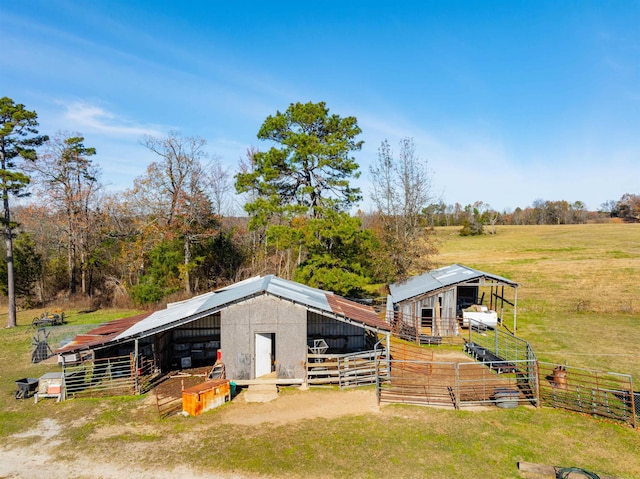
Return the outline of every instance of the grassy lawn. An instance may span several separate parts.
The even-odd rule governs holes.
[[[481,411],[459,411],[387,404],[377,413],[331,419],[304,420],[284,425],[231,426],[220,421],[223,409],[236,407],[233,402],[195,418],[172,417],[159,420],[152,397],[127,397],[100,399],[76,399],[57,404],[50,400],[37,403],[13,399],[16,378],[37,377],[56,365],[30,365],[33,312],[20,313],[18,328],[0,330],[0,445],[25,446],[30,439],[10,435],[36,427],[40,421],[51,417],[64,426],[57,451],[64,460],[91,457],[153,467],[162,464],[185,464],[200,472],[222,472],[269,477],[348,477],[459,478],[482,477],[509,478],[527,477],[517,471],[517,461],[580,467],[599,473],[628,479],[640,477],[640,431],[614,422],[548,408],[493,409]],[[510,278],[518,283],[518,335],[530,341],[540,359],[629,374],[640,381],[637,349],[640,339],[640,225],[607,225],[501,227],[496,236],[460,238],[457,227],[437,229],[440,242],[439,266],[459,263]],[[87,314],[68,313],[69,324],[79,328],[136,312],[101,311]],[[336,408],[340,407],[340,395],[350,393],[336,391]]]
[[[499,226],[496,236],[459,237],[457,228],[442,228],[437,231],[441,246],[437,260],[440,265],[458,263],[503,276],[520,283],[518,290],[518,335],[529,341],[540,360],[564,363],[574,366],[630,374],[640,382],[640,364],[637,360],[640,341],[640,224],[595,224],[591,225],[527,226]]]

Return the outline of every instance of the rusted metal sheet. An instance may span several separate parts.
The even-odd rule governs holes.
[[[192,416],[196,416],[202,413],[220,406],[230,400],[230,381],[225,379],[214,379],[186,389],[182,392],[183,412]]]
[[[88,349],[105,344],[140,321],[151,315],[151,312],[133,316],[114,320],[99,326],[83,334],[77,336],[63,347],[56,350],[55,354],[63,354],[84,349]]]
[[[344,316],[349,319],[371,327],[386,331],[390,331],[390,326],[387,322],[380,318],[373,308],[369,306],[363,305],[336,295],[330,293],[325,295],[333,313]]]

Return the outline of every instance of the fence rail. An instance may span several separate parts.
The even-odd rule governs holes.
[[[392,332],[395,337],[421,345],[461,344],[459,323],[456,317],[435,318],[430,327],[421,327],[422,317],[395,312],[391,321]]]
[[[136,369],[135,356],[126,356],[103,359],[86,360],[78,364],[64,364],[63,369],[66,393],[67,397],[129,395],[147,392],[152,388],[157,377],[151,363],[139,364]]]
[[[465,351],[477,360],[492,369],[499,374],[505,372],[514,373],[518,376],[520,390],[530,390],[535,397],[539,398],[539,386],[536,356],[529,342],[503,330],[488,328],[472,320],[469,327],[468,340],[465,344]]]
[[[630,375],[598,371],[548,363],[540,362],[540,394],[541,400],[544,405],[605,417],[625,422],[636,428],[640,417],[640,393],[633,391],[633,383]]]
[[[472,322],[468,332],[469,336],[468,344],[474,344],[492,352],[496,356],[507,361],[531,361],[537,359],[530,345],[527,341],[512,334],[499,329],[488,328],[478,323]]]
[[[509,406],[516,404],[537,404],[536,390],[516,372],[500,374],[478,362],[465,362],[461,363],[451,362],[398,360],[391,359],[389,363],[389,375],[385,378],[380,378],[376,385],[378,402],[407,403],[411,404],[448,406],[458,409],[465,407],[500,404],[507,396],[510,401]],[[517,364],[519,369],[529,369],[529,365],[524,362]]]
[[[386,361],[378,361],[378,359],[386,359],[385,351],[368,351],[352,354],[307,354],[307,381],[310,386],[337,385],[342,388],[376,384],[378,376],[386,376]]]
[[[165,418],[182,410],[182,396],[178,397],[174,394],[167,393],[163,392],[160,388],[157,388],[155,392],[156,400],[156,404],[159,416],[162,418]]]
[[[182,400],[182,392],[183,390],[202,383],[207,379],[205,375],[195,374],[197,375],[186,375],[182,376],[166,377],[164,381],[155,388],[155,396],[158,413],[161,418],[165,418],[182,410],[183,405]]]

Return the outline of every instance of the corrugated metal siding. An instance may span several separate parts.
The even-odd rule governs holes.
[[[314,312],[308,312],[307,336],[308,346],[312,346],[313,339],[324,339],[329,347],[331,353],[359,351],[365,348],[366,342],[366,337],[365,330],[355,325],[349,324],[332,319]]]
[[[207,337],[211,336],[219,338],[220,334],[220,311],[213,314],[175,328],[173,331],[173,339],[184,338],[190,338],[207,336]]]

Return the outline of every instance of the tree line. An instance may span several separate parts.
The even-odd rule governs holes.
[[[481,201],[463,206],[459,203],[447,205],[443,202],[428,205],[423,211],[424,220],[431,226],[461,226],[461,235],[494,234],[496,225],[549,225],[584,224],[590,222],[602,222],[614,218],[627,222],[640,222],[640,195],[625,194],[617,201],[611,200],[603,203],[597,211],[589,211],[582,201],[571,202],[564,200],[552,201],[539,199],[534,201],[532,205],[524,208],[517,207],[513,210],[499,212],[487,204]]]
[[[373,186],[369,194],[373,211],[350,213],[363,198],[363,191],[352,185],[361,173],[353,155],[363,146],[356,117],[333,115],[324,102],[291,104],[286,110],[267,117],[256,137],[272,146],[265,150],[249,148],[235,173],[224,170],[218,158],[206,154],[206,140],[171,132],[164,138],[146,136],[140,141],[156,158],[126,191],[108,193],[102,184],[96,149],[86,144],[81,132],[59,132],[50,137],[38,133],[37,114],[5,97],[0,100],[0,187],[3,197],[3,218],[6,260],[0,263],[0,287],[9,300],[9,326],[15,326],[15,306],[32,307],[67,299],[85,299],[93,307],[108,306],[151,305],[192,296],[258,274],[274,274],[353,298],[374,294],[376,285],[401,280],[413,272],[427,269],[435,249],[431,227],[439,225],[461,226],[461,234],[495,233],[495,224],[565,223],[586,221],[589,214],[581,203],[545,202],[509,213],[498,213],[482,202],[466,206],[446,206],[433,196],[428,162],[418,155],[412,138],[403,138],[395,152],[387,140],[381,142],[377,157],[368,170]],[[240,196],[246,215],[229,214],[231,201]],[[14,200],[30,194],[29,200]]]

